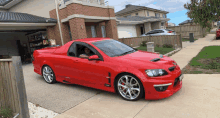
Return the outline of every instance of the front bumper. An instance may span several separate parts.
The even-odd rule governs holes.
[[[157,79],[146,79],[146,80],[143,84],[145,91],[145,99],[148,100],[154,100],[166,98],[170,96],[171,96],[182,88],[182,80],[179,80],[180,75],[181,77],[181,70],[179,70],[174,73],[173,73],[168,76],[161,77]],[[157,91],[155,87],[159,87],[160,86],[167,86],[164,91],[158,91],[158,88]],[[174,80],[178,80],[179,81],[176,81]]]

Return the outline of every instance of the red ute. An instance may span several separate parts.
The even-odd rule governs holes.
[[[151,100],[160,99],[168,97],[172,95],[176,92],[181,89],[183,76],[180,68],[176,63],[176,62],[168,57],[157,54],[144,51],[139,51],[116,40],[111,39],[107,38],[88,38],[86,39],[77,40],[69,42],[63,46],[51,48],[47,48],[34,51],[33,58],[34,71],[39,74],[42,75],[46,82],[50,84],[58,81],[63,83],[70,84],[77,84],[89,87],[91,87],[111,92],[117,92],[123,98],[127,100],[137,100],[145,94],[145,99]]]
[[[220,38],[220,27],[216,32],[216,39],[219,38]]]

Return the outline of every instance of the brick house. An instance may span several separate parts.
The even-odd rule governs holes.
[[[39,41],[35,40],[41,33],[41,36],[45,35],[46,39],[55,39],[57,45],[62,45],[72,40],[79,39],[95,37],[107,37],[112,38],[117,40],[118,39],[116,19],[114,11],[114,7],[106,5],[104,0],[60,0],[56,2],[53,0],[36,0],[32,1],[28,0],[0,0],[0,37],[3,37],[0,41],[0,55],[8,55],[23,56],[27,55],[19,53],[23,51],[24,46],[27,54],[32,54],[34,50],[44,47],[43,44],[47,45],[42,38]]]
[[[120,23],[117,23],[118,33],[119,38],[128,37],[137,37],[150,31],[156,29],[166,29],[167,25],[168,26],[167,22],[171,19],[167,18],[167,15],[169,12],[157,9],[155,9],[143,6],[138,6],[129,4],[125,6],[125,8],[117,12],[116,13],[117,21]]]
[[[70,0],[66,2],[61,4],[58,11],[62,31],[63,39],[64,44],[72,40],[79,39],[97,37],[109,37],[117,40],[118,38],[117,34],[116,19],[114,12],[114,8],[112,7],[101,5],[92,5],[88,3],[82,1],[78,1]],[[48,37],[51,39],[56,39],[57,43],[57,44],[61,45],[61,43],[59,29],[58,24],[56,26],[52,26],[47,28]],[[56,19],[57,15],[56,14],[56,9],[50,11],[50,17]]]

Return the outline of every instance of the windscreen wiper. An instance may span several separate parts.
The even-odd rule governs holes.
[[[124,55],[129,53],[132,52],[137,51],[135,50],[130,50],[132,51],[128,51],[124,53],[123,53],[119,55]]]

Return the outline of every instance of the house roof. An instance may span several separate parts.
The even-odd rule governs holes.
[[[128,4],[130,5],[126,5],[126,8],[120,11],[115,13],[116,16],[120,16],[120,15],[135,11],[137,11],[141,10],[146,9],[154,11],[162,12],[166,13],[170,13],[169,12],[161,10],[151,8],[143,6],[139,6]]]
[[[179,25],[187,24],[188,23],[192,23],[194,21],[190,20],[186,20],[186,21],[180,23]]]
[[[149,19],[159,19],[159,17],[148,17],[134,16],[129,16],[127,17],[117,17],[116,16],[117,20],[126,21],[141,21]]]
[[[0,6],[3,6],[7,4],[12,1],[14,0],[0,0]]]
[[[29,14],[25,13],[9,12],[0,12],[0,22],[7,22],[22,23],[57,23],[57,20],[55,19],[50,18],[46,18],[42,17]]]

